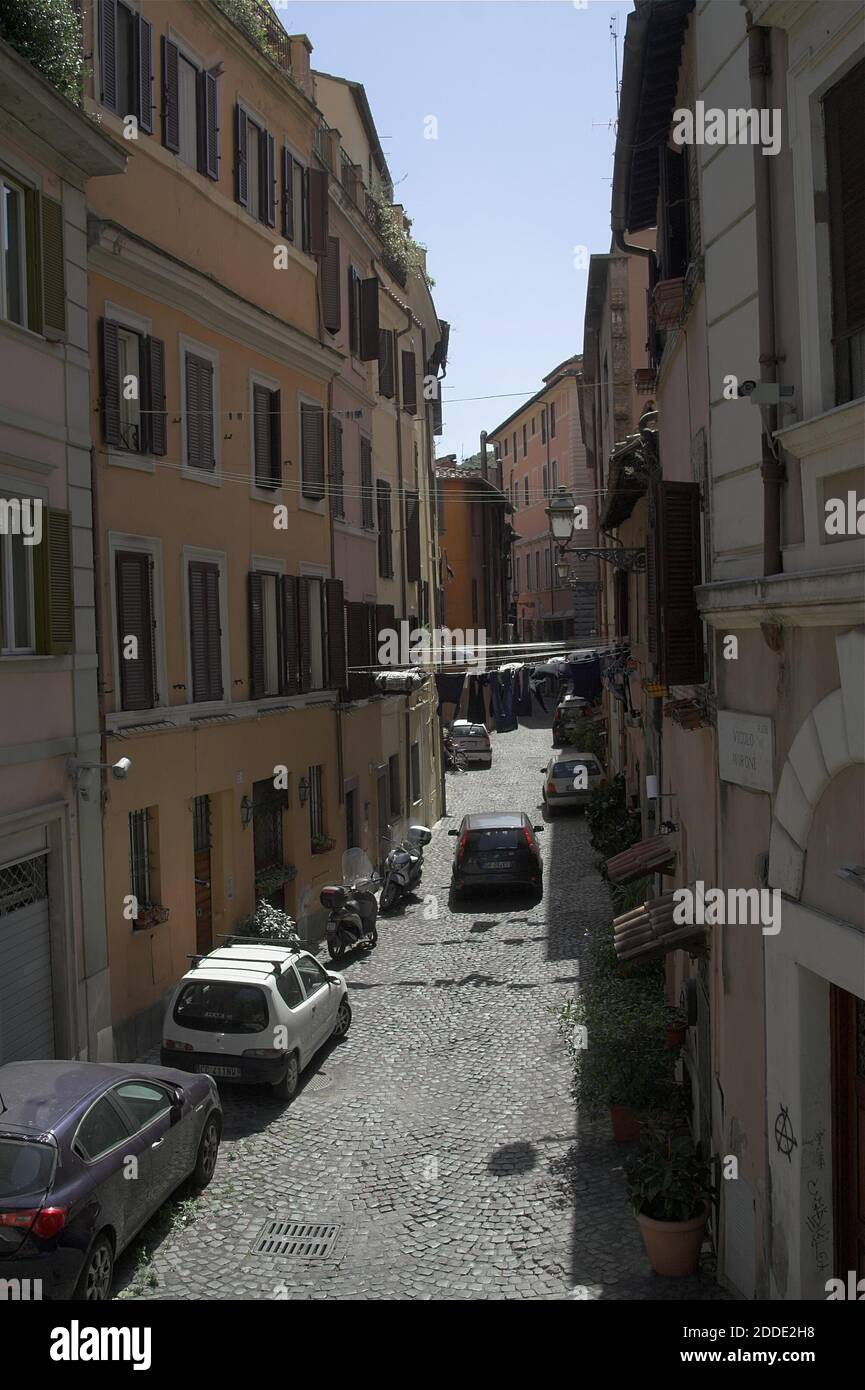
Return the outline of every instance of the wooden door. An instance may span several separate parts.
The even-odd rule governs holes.
[[[196,952],[207,954],[213,947],[211,878],[212,867],[211,858],[211,834],[210,801],[208,795],[193,799],[194,876],[196,919]]]
[[[865,1277],[865,1001],[833,986],[831,999],[833,1094],[833,1173],[836,1275],[845,1280],[849,1271],[855,1271],[857,1280]]]

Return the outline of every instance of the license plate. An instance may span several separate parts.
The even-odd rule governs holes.
[[[507,859],[495,859],[491,860],[488,860],[485,867],[492,869],[506,869],[510,867],[510,861]]]
[[[241,1067],[215,1066],[204,1064],[197,1064],[195,1067],[195,1072],[208,1074],[218,1078],[238,1078],[241,1074]]]

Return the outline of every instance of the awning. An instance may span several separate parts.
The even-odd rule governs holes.
[[[609,859],[606,863],[607,876],[610,881],[617,884],[626,884],[648,874],[662,870],[664,866],[673,864],[677,850],[677,836],[670,834],[660,834],[639,842],[627,850]]]
[[[704,925],[674,923],[674,893],[668,893],[613,920],[614,945],[618,961],[644,961],[661,958],[675,949],[692,949],[705,945],[706,929]]]

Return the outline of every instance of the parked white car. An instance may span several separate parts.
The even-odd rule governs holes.
[[[544,773],[543,800],[549,814],[558,808],[585,806],[590,800],[592,791],[606,779],[603,769],[598,761],[591,753],[569,751],[552,757],[546,767],[540,770]]]
[[[467,763],[490,767],[492,762],[492,750],[490,737],[484,724],[458,719],[451,723],[450,734],[454,745],[464,753]]]
[[[279,1099],[290,1100],[297,1090],[300,1074],[321,1046],[332,1037],[344,1036],[352,1022],[346,982],[340,974],[328,972],[310,952],[284,945],[246,942],[227,945],[197,959],[174,989],[164,1018],[161,1064],[189,1072],[205,1073],[220,1081],[269,1084]]]

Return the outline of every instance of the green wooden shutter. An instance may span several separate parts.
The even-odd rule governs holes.
[[[266,692],[265,669],[265,644],[263,590],[263,579],[260,573],[250,572],[247,577],[248,581],[248,612],[250,668],[250,698],[257,699],[262,698]]]
[[[43,536],[41,544],[34,548],[34,569],[37,651],[50,655],[70,654],[74,649],[74,603],[71,534],[71,513],[46,507],[43,511]]]
[[[42,284],[43,262],[41,244],[41,219],[40,196],[36,190],[28,189],[25,193],[25,230],[27,253],[26,259],[28,326],[32,332],[41,334],[43,330],[43,289]]]
[[[329,236],[328,241],[328,254],[320,261],[320,269],[322,292],[322,311],[325,328],[332,334],[338,334],[341,326],[341,310],[340,243],[338,237]]]
[[[101,104],[116,112],[117,102],[117,71],[116,39],[117,17],[116,0],[100,0],[98,9],[101,93]]]
[[[58,334],[66,334],[66,305],[64,259],[63,214],[62,204],[56,200],[43,195],[41,204],[43,307],[43,330],[51,330]]]
[[[359,297],[360,309],[359,354],[362,361],[377,360],[379,351],[379,283],[377,275],[361,280]]]
[[[115,322],[102,318],[100,327],[102,406],[103,436],[106,444],[117,445],[121,444],[120,401],[120,382],[118,326]]]
[[[179,51],[177,46],[163,35],[162,40],[162,68],[163,102],[162,123],[163,143],[168,150],[179,154],[180,144],[179,107]]]
[[[163,341],[153,338],[147,338],[144,343],[146,367],[147,393],[147,404],[149,412],[149,420],[146,435],[149,450],[153,455],[164,456],[167,450],[165,378],[165,345]]]

